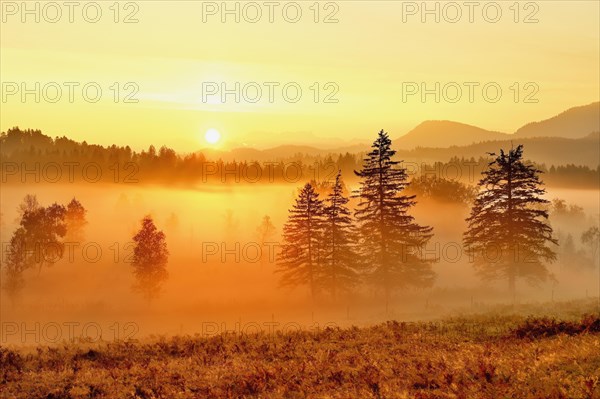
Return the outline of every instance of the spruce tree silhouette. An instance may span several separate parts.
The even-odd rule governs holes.
[[[351,212],[347,206],[349,200],[344,194],[344,188],[341,176],[341,171],[338,171],[332,190],[327,199],[324,213],[325,219],[323,237],[323,269],[319,284],[331,293],[335,301],[339,290],[348,291],[358,284],[359,280],[357,256],[355,246],[355,237]]]
[[[293,287],[308,284],[313,301],[317,294],[317,288],[318,278],[321,266],[321,240],[324,220],[323,215],[323,203],[311,184],[307,183],[300,191],[293,207],[289,212],[288,220],[283,229],[283,240],[277,263],[276,273],[281,273],[280,285]]]
[[[361,178],[360,187],[356,194],[360,200],[355,215],[358,225],[363,262],[368,271],[369,280],[384,291],[387,306],[392,291],[410,286],[421,287],[430,286],[433,282],[435,275],[431,267],[434,259],[427,259],[421,255],[422,249],[433,235],[432,228],[418,225],[408,213],[409,209],[416,204],[414,197],[401,194],[408,184],[406,168],[395,168],[401,162],[392,160],[395,153],[391,148],[391,139],[382,129],[372,145],[372,151],[367,154],[361,171],[355,171],[356,175]]]
[[[544,262],[553,262],[556,258],[556,254],[547,244],[559,244],[552,236],[552,229],[548,222],[548,212],[544,207],[550,202],[542,198],[545,191],[539,178],[540,170],[522,160],[524,146],[520,145],[506,153],[501,149],[499,155],[490,153],[497,158],[489,164],[478,185],[480,190],[467,220],[468,228],[464,235],[464,243],[467,252],[473,260],[478,275],[484,280],[507,279],[510,293],[514,301],[516,293],[516,282],[518,278],[525,278],[531,285],[544,280],[551,276]]]

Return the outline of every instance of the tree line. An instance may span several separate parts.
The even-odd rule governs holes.
[[[22,130],[16,127],[0,134],[0,166],[3,183],[30,181],[71,182],[71,178],[76,182],[193,184],[191,183],[218,183],[223,184],[289,182],[295,183],[312,179],[318,181],[334,179],[339,169],[349,182],[356,180],[353,171],[361,167],[363,154],[357,153],[310,155],[299,152],[293,156],[279,157],[271,162],[208,160],[203,153],[178,154],[172,149],[165,146],[158,148],[151,145],[148,149],[137,152],[126,146],[103,146],[74,141],[65,137],[52,138],[37,130],[28,129]],[[472,177],[480,175],[490,161],[489,156],[471,157],[451,157],[448,162],[423,163],[411,161],[419,159],[419,150],[404,151],[409,176],[416,182],[420,180],[445,180],[470,185]],[[537,168],[545,172],[546,184],[567,187],[597,188],[600,175],[600,165],[596,169],[578,165],[555,165],[536,164]],[[59,178],[52,162],[62,168]],[[447,195],[441,199],[452,199],[453,195]]]
[[[436,260],[421,255],[434,233],[432,227],[419,224],[410,213],[418,197],[427,197],[432,192],[441,191],[472,207],[463,236],[464,250],[469,254],[478,275],[485,280],[506,280],[511,293],[515,293],[517,280],[524,279],[532,284],[553,278],[546,266],[558,258],[554,248],[559,244],[548,221],[548,201],[543,198],[545,191],[539,175],[544,172],[523,159],[523,145],[487,155],[491,158],[475,189],[469,189],[444,179],[433,180],[429,177],[409,181],[409,175],[402,162],[397,160],[388,134],[381,130],[354,174],[359,183],[359,188],[349,193],[339,169],[333,183],[312,181],[301,187],[285,223],[275,271],[280,277],[280,285],[290,287],[307,286],[314,300],[326,292],[335,298],[364,285],[376,287],[384,294],[386,301],[398,290],[430,287],[436,279],[432,266]],[[62,258],[65,242],[83,242],[87,211],[75,197],[66,206],[55,203],[46,207],[40,205],[34,195],[27,195],[18,209],[18,227],[13,233],[6,252],[4,289],[14,298],[24,286],[23,271],[32,269],[38,272]],[[168,278],[167,266],[169,254],[164,233],[158,229],[150,215],[142,219],[140,229],[132,238],[134,245],[132,270],[135,280],[132,288],[149,300],[158,297],[162,285]],[[266,215],[255,233],[261,242],[271,241],[276,228]],[[583,233],[582,240],[596,253],[600,236],[596,226]],[[556,199],[552,205],[556,214],[582,213],[581,209]],[[358,201],[356,207],[351,210],[349,204],[352,197]]]

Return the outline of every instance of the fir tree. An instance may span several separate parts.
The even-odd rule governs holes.
[[[361,180],[357,195],[360,199],[355,215],[358,225],[363,258],[369,271],[369,277],[374,284],[384,290],[387,304],[390,294],[393,290],[410,286],[423,287],[431,285],[434,279],[434,273],[431,268],[432,259],[425,259],[421,254],[423,248],[432,236],[432,228],[418,225],[407,211],[416,204],[413,196],[402,195],[402,191],[407,187],[407,169],[395,167],[401,162],[392,160],[395,153],[391,148],[391,141],[386,133],[382,130],[373,144],[372,151],[367,154],[361,171],[355,173]]]
[[[523,162],[523,146],[519,145],[506,154],[502,149],[499,155],[489,154],[496,157],[484,172],[479,184],[480,190],[467,220],[468,228],[464,235],[464,243],[468,252],[473,259],[476,270],[482,279],[487,280],[506,279],[511,293],[514,299],[517,278],[524,278],[533,283],[546,280],[550,275],[544,262],[553,262],[556,258],[556,254],[547,244],[558,244],[552,236],[552,229],[548,223],[547,200],[542,198],[545,191],[539,178],[540,171],[530,164]]]
[[[278,260],[277,272],[282,274],[280,282],[282,286],[289,286],[293,287],[308,284],[311,293],[311,297],[314,301],[317,291],[317,281],[321,265],[320,257],[321,253],[320,242],[322,236],[323,220],[323,203],[311,184],[307,183],[300,191],[293,207],[289,212],[288,220],[283,229],[283,240]]]
[[[356,285],[359,280],[357,256],[354,248],[355,242],[351,216],[351,212],[347,206],[349,200],[344,194],[344,188],[341,176],[341,171],[339,171],[331,192],[327,198],[324,210],[325,220],[323,238],[323,264],[322,277],[319,284],[330,291],[335,300],[340,290],[347,291]]]

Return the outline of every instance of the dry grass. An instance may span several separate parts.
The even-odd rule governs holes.
[[[366,328],[328,329],[317,332],[304,332],[245,335],[230,334],[213,337],[184,337],[160,338],[141,343],[124,342],[106,343],[92,347],[70,343],[60,347],[39,347],[32,353],[0,347],[0,397],[5,398],[169,398],[470,398],[566,398],[600,398],[600,335],[596,328],[600,322],[597,316],[589,316],[578,322],[562,322],[546,318],[525,318],[521,316],[490,316],[483,315],[451,319],[438,323],[411,324],[392,322]]]

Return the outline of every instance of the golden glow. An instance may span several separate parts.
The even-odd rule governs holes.
[[[220,141],[221,137],[221,135],[219,131],[213,128],[209,128],[206,132],[204,137],[206,141],[207,142],[211,144],[216,144]]]
[[[203,4],[213,2],[134,2],[140,10],[122,7],[116,24],[113,3],[101,3],[103,16],[97,24],[83,21],[81,5],[70,24],[66,8],[61,21],[53,23],[28,15],[26,24],[21,22],[21,13],[6,15],[7,22],[0,24],[0,68],[2,82],[26,82],[29,90],[37,83],[58,82],[64,90],[61,102],[35,102],[32,94],[23,103],[18,93],[2,100],[0,127],[2,131],[17,125],[23,128],[39,128],[51,136],[58,135],[105,145],[131,145],[135,150],[164,144],[182,152],[198,146],[197,134],[213,126],[227,132],[227,147],[271,147],[286,143],[310,144],[332,149],[356,139],[369,143],[374,132],[383,127],[395,138],[426,120],[454,120],[492,130],[512,132],[526,123],[551,117],[571,107],[598,101],[599,84],[599,1],[537,1],[536,23],[523,23],[536,9],[523,4],[515,24],[514,2],[495,2],[503,7],[500,23],[486,23],[482,4],[474,8],[473,23],[468,22],[469,10],[462,6],[462,21],[455,23],[445,21],[454,15],[454,9],[439,2],[441,21],[429,14],[424,24],[421,13],[409,16],[407,22],[402,21],[403,6],[422,2],[365,1],[337,2],[336,23],[322,23],[334,8],[320,9],[319,23],[314,22],[313,2],[300,2],[303,18],[296,24],[283,20],[281,3],[276,9],[271,24],[267,8],[262,8],[262,20],[254,24],[229,14],[224,24],[220,13],[203,18]],[[402,96],[403,82],[425,82],[428,89],[456,81],[463,90],[460,102],[436,101],[432,94],[423,102],[418,94],[403,102]],[[223,102],[220,93],[203,99],[202,84],[208,82],[225,82],[229,90],[237,83],[257,82],[263,89],[261,101],[253,102],[229,94]],[[88,82],[98,82],[103,92],[99,103],[82,101],[82,86]],[[482,100],[482,86],[496,81],[503,91],[500,101],[493,103]],[[302,89],[301,100],[293,104],[282,99],[282,86],[295,81]],[[537,104],[522,101],[533,91],[524,87],[529,81],[538,84]],[[331,81],[339,87],[332,104],[322,100],[334,91],[324,86]],[[63,82],[78,82],[73,103],[68,101],[68,88]],[[263,82],[277,82],[272,103]],[[479,82],[472,103],[465,82]],[[315,101],[315,82],[319,83],[319,100]],[[126,102],[126,96],[133,93],[136,103]],[[123,23],[131,14],[138,22]],[[247,97],[254,98],[254,90],[248,87]],[[119,82],[117,102],[115,98],[115,82]],[[137,84],[137,89],[124,86],[129,82]],[[487,7],[488,16],[493,16],[493,7]],[[515,87],[520,89],[515,102]]]

